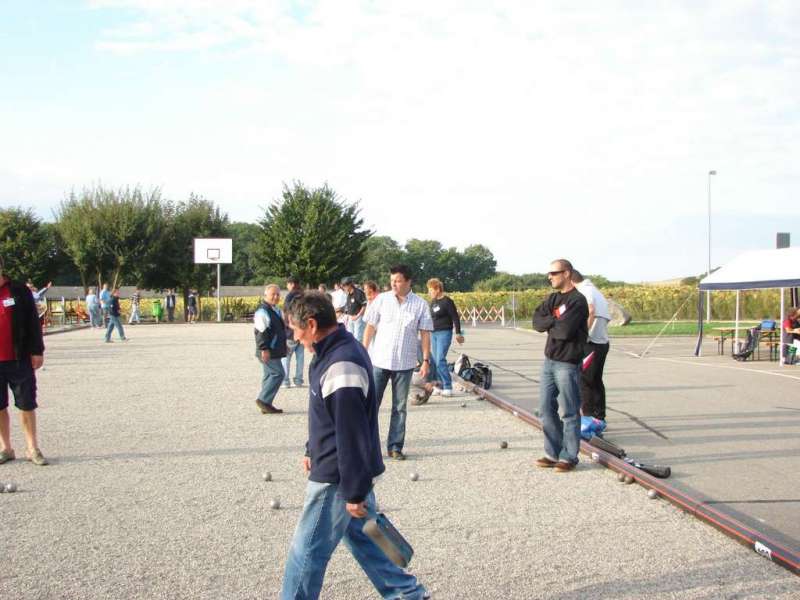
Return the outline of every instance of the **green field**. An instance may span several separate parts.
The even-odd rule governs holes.
[[[625,326],[609,327],[609,334],[614,337],[631,336],[657,336],[664,328],[663,335],[682,336],[697,336],[697,321],[675,321],[671,323],[664,329],[667,321],[649,321],[647,322],[632,322]],[[704,323],[704,335],[715,335],[714,328],[727,327],[734,327],[735,323],[731,321],[713,321]],[[757,325],[757,321],[740,321],[740,328],[744,329]],[[518,326],[528,329],[532,328],[531,322],[520,322]]]

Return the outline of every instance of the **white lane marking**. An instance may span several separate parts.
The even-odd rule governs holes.
[[[691,362],[686,360],[672,359],[660,357],[647,357],[651,360],[657,360],[700,367],[707,367],[725,369],[737,370],[738,372],[755,373],[792,379],[800,381],[800,376],[791,375],[772,371],[767,371],[755,369],[749,369],[740,367]]]

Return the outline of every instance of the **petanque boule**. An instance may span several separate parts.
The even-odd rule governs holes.
[[[658,491],[654,489],[650,489],[647,494],[649,499],[658,499],[659,495]]]
[[[634,483],[634,479],[632,476],[628,475],[626,475],[624,479],[624,483],[626,484],[630,484]]]
[[[620,482],[625,482],[626,477],[625,473],[621,472],[620,471],[617,475],[617,480]]]
[[[503,449],[507,449],[508,447],[508,442],[506,441],[501,441],[500,444],[500,448]]]
[[[465,408],[467,406],[466,402],[462,402],[460,406],[463,408]]]
[[[281,505],[280,500],[279,498],[273,498],[269,506],[273,509],[279,509]]]
[[[16,484],[12,482],[9,482],[5,484],[4,489],[5,487],[5,492],[10,493],[15,493],[18,489]]]
[[[411,481],[418,481],[419,479],[419,474],[415,472],[413,472],[410,476]]]
[[[263,479],[265,482],[269,482],[272,481],[272,477],[271,472],[264,472],[263,475]]]

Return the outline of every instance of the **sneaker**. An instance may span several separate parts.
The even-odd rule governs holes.
[[[557,461],[551,459],[545,456],[538,458],[535,462],[535,466],[543,468],[552,468],[557,465]]]
[[[290,388],[290,384],[288,383],[283,383],[281,387],[284,389],[288,389]]]
[[[576,464],[571,462],[565,461],[558,461],[553,470],[558,473],[564,473],[572,471],[576,468]]]
[[[451,389],[444,389],[441,391],[441,395],[444,397],[449,397],[453,396],[453,390]]]
[[[15,454],[13,450],[2,450],[0,453],[0,464],[2,464],[16,459]]]
[[[256,403],[260,410],[264,414],[278,414],[283,413],[282,409],[277,408],[271,405],[272,404],[267,404],[263,402],[256,398]]]
[[[437,387],[434,387],[432,390],[431,395],[437,396],[442,395],[443,395],[443,390]]]
[[[406,459],[406,455],[403,454],[402,451],[398,450],[392,450],[389,452],[389,456],[393,459],[397,460],[402,461]]]
[[[294,385],[295,388],[301,388],[305,387],[305,384],[302,382],[299,383],[295,382]]]
[[[34,464],[38,466],[45,466],[49,464],[47,460],[43,455],[39,448],[36,448],[28,452],[28,459]]]

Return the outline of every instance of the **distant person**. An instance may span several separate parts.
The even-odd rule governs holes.
[[[376,517],[377,509],[373,488],[375,479],[386,470],[381,455],[378,421],[379,404],[370,361],[366,351],[337,322],[333,306],[321,293],[311,293],[299,297],[291,304],[289,319],[296,339],[316,355],[309,372],[308,443],[303,465],[309,479],[302,511],[287,557],[280,599],[285,600],[313,600],[319,597],[328,562],[342,539],[382,598],[422,600],[427,597],[426,590],[415,577],[394,564],[362,530],[367,519]]]
[[[105,343],[111,343],[111,336],[115,327],[117,328],[118,334],[121,341],[127,341],[121,320],[121,312],[119,299],[120,295],[120,290],[116,287],[111,295],[111,299],[109,305],[109,319],[105,336]]]
[[[380,292],[379,287],[377,283],[371,280],[363,281],[363,288],[365,295],[367,303],[367,307],[376,299]]]
[[[358,342],[362,341],[365,324],[363,317],[366,309],[367,300],[364,291],[356,286],[353,279],[348,277],[342,281],[342,288],[347,295],[345,310],[347,317],[346,325],[348,330]]]
[[[342,323],[346,323],[347,317],[345,310],[347,303],[347,293],[341,288],[343,287],[337,281],[334,285],[334,290],[331,294],[332,304],[336,313],[338,322]]]
[[[48,282],[45,287],[40,289],[36,288],[32,281],[29,280],[26,284],[33,296],[35,302],[38,303],[43,301],[46,294],[52,286],[53,284],[52,282]]]
[[[193,324],[197,321],[198,308],[197,291],[193,289],[190,289],[187,299],[187,324]]]
[[[403,451],[406,428],[407,402],[413,371],[417,363],[418,337],[421,343],[423,356],[419,374],[423,380],[427,377],[430,365],[430,335],[433,325],[427,303],[412,291],[411,271],[407,265],[395,265],[390,270],[392,291],[380,294],[370,306],[365,316],[366,326],[362,344],[368,349],[373,366],[378,400],[380,404],[388,381],[392,381],[392,408],[387,442],[388,456],[396,460],[406,460]]]
[[[610,348],[608,333],[608,325],[611,319],[607,300],[592,282],[576,270],[572,274],[572,280],[578,290],[587,300],[589,317],[587,321],[588,337],[583,353],[584,363],[581,373],[580,383],[581,395],[581,414],[606,421],[606,395],[603,380],[604,365]]]
[[[95,328],[103,326],[102,321],[102,313],[100,307],[100,303],[94,287],[90,287],[85,298],[88,314],[89,312],[90,325]]]
[[[433,376],[428,378],[437,380],[441,383],[441,387],[434,387],[432,391],[433,395],[452,396],[452,380],[447,363],[447,356],[454,334],[458,345],[463,344],[464,340],[459,313],[453,300],[444,293],[444,287],[441,281],[435,277],[427,281],[428,293],[431,299],[430,310],[433,323],[433,331],[431,335],[432,372]]]
[[[580,443],[580,402],[579,379],[584,346],[587,339],[588,306],[585,298],[575,287],[571,279],[574,270],[569,260],[559,259],[550,264],[548,276],[551,286],[556,291],[548,296],[534,311],[533,326],[536,331],[547,333],[544,362],[542,366],[540,381],[539,415],[542,422],[545,455],[535,461],[538,467],[553,468],[558,472],[569,472],[577,466]]]
[[[134,323],[134,321],[138,324],[140,324],[140,304],[141,296],[140,292],[138,288],[136,288],[133,293],[131,297],[131,311],[129,319],[129,325]]]
[[[788,364],[795,364],[797,360],[797,354],[800,349],[800,307],[791,307],[786,314],[786,317],[782,323],[784,355]]]
[[[290,374],[292,357],[294,356],[295,360],[295,375],[293,380],[295,387],[302,387],[304,382],[303,378],[304,374],[304,347],[294,339],[292,330],[289,324],[288,317],[288,312],[291,305],[294,300],[303,293],[298,277],[290,276],[286,283],[288,292],[284,299],[283,318],[286,325],[286,339],[287,351],[286,355],[282,360],[282,365],[285,373],[283,383],[284,388],[290,388]]]
[[[272,405],[284,378],[284,372],[281,359],[286,356],[286,335],[285,324],[278,304],[280,300],[280,289],[278,285],[270,284],[265,287],[264,296],[254,315],[254,329],[256,349],[256,355],[262,366],[262,383],[260,392],[256,400],[256,404],[263,414],[279,414],[284,411]]]
[[[165,298],[165,306],[167,313],[167,320],[170,322],[174,322],[175,311],[176,307],[176,296],[173,289],[168,289]]]
[[[27,447],[27,457],[34,465],[43,466],[49,464],[38,447],[36,422],[37,390],[35,371],[43,365],[44,343],[37,309],[31,291],[22,283],[13,281],[5,274],[3,257],[0,255],[0,464],[15,460],[16,456],[12,445],[10,433],[9,387],[13,393],[15,406],[20,412],[21,423]]]
[[[111,302],[112,295],[110,291],[107,283],[103,283],[99,296],[100,304],[102,312],[103,320],[103,326],[107,325],[109,321],[109,314]]]

